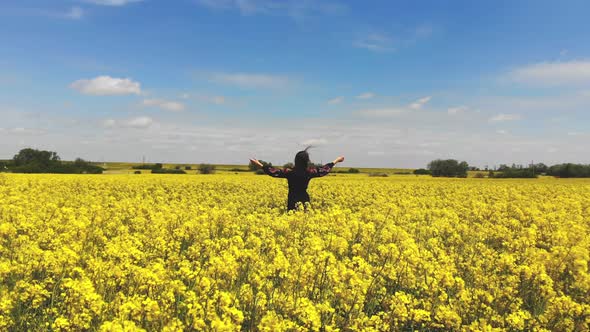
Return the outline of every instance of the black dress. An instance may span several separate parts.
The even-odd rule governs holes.
[[[279,169],[271,167],[267,165],[263,166],[263,169],[265,173],[273,177],[280,178],[286,178],[288,181],[289,192],[288,193],[288,201],[287,210],[295,210],[297,201],[303,203],[311,201],[307,191],[306,191],[310,180],[313,178],[320,177],[327,175],[335,164],[331,162],[321,167],[311,167],[303,171],[300,171],[289,168]]]

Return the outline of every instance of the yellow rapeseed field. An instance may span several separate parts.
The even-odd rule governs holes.
[[[336,175],[314,180],[310,185],[312,208],[309,212],[284,213],[287,192],[286,181],[255,175],[0,175],[0,330],[14,331],[366,331],[453,331],[588,331],[590,327],[590,181],[557,179],[519,180],[469,179],[438,179],[409,176],[381,178]]]

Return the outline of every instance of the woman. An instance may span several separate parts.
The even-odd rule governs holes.
[[[261,163],[256,159],[249,159],[252,163],[263,169],[265,173],[273,177],[280,178],[286,178],[288,181],[289,192],[288,193],[288,203],[287,207],[288,211],[295,209],[298,202],[304,203],[310,201],[310,198],[306,190],[308,186],[310,179],[327,175],[334,166],[336,164],[343,161],[344,157],[340,156],[333,161],[321,167],[309,167],[310,159],[307,150],[311,147],[307,147],[306,149],[297,153],[295,157],[294,168],[277,169]]]

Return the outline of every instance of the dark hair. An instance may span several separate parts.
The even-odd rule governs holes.
[[[307,146],[304,150],[297,152],[294,162],[294,167],[295,171],[299,171],[300,172],[305,171],[308,167],[310,162],[309,153],[306,151],[311,148],[311,146]]]

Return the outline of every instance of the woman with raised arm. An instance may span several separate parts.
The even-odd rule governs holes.
[[[310,159],[307,150],[311,147],[307,147],[306,149],[297,153],[295,157],[293,168],[277,169],[261,163],[256,159],[249,159],[252,163],[263,169],[265,173],[273,177],[280,178],[286,178],[288,181],[288,199],[287,210],[295,210],[298,202],[304,204],[310,200],[307,189],[310,179],[327,175],[334,166],[336,164],[343,161],[344,157],[340,156],[332,162],[328,163],[321,167],[310,167]]]

